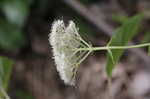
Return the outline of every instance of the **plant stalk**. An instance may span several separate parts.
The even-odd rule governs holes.
[[[103,50],[107,50],[111,49],[109,50],[118,49],[125,49],[138,48],[149,46],[150,46],[150,43],[146,43],[144,44],[133,45],[125,46],[110,46],[98,47],[94,47],[82,48],[75,49],[78,51],[95,51]]]

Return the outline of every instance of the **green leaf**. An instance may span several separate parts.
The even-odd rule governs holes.
[[[123,46],[127,45],[130,40],[138,33],[138,29],[143,16],[141,15],[138,15],[134,16],[130,18],[126,21],[123,24],[120,28],[118,28],[114,35],[112,37],[110,41],[107,46]],[[118,62],[122,55],[124,51],[125,50],[119,50],[121,49],[117,50],[113,49],[112,51],[111,49],[113,58],[114,60],[114,64],[112,60],[112,59],[109,54],[108,52],[107,57],[106,71],[109,78],[110,77],[112,76],[112,72],[115,66]]]
[[[142,43],[146,43],[150,42],[150,31],[149,31],[145,33],[144,38],[142,41]]]
[[[6,92],[8,88],[10,77],[11,74],[13,61],[12,61],[9,59],[5,57],[0,57],[0,98],[4,99],[2,98],[7,97],[8,97],[6,93]]]
[[[0,76],[2,85],[5,90],[8,88],[8,85],[11,72],[12,68],[13,61],[5,57],[2,57],[1,55],[0,60],[0,67],[1,71],[0,69],[1,73],[0,72],[1,75]]]
[[[150,57],[150,46],[148,46],[148,54]]]
[[[129,18],[127,16],[121,15],[117,14],[119,15],[112,15],[112,20],[113,20],[122,24],[128,20]]]
[[[110,49],[106,50],[108,51],[108,55],[109,55],[111,59],[113,64],[115,63],[113,55],[111,50]]]

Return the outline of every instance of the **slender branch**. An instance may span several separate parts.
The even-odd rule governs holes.
[[[86,51],[87,50],[92,51],[105,50],[111,49],[109,50],[116,49],[125,49],[138,48],[149,46],[150,46],[150,43],[147,43],[143,44],[134,45],[126,46],[110,46],[98,47],[84,48],[79,48],[75,50],[80,51]]]

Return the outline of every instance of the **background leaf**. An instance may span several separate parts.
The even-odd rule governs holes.
[[[150,31],[146,32],[144,35],[144,39],[143,37],[142,43],[146,43],[150,42]]]
[[[135,16],[130,18],[126,21],[123,24],[115,33],[112,37],[109,43],[108,42],[108,46],[123,46],[127,45],[130,40],[136,35],[139,27],[139,24],[142,18],[142,15],[137,15]],[[122,55],[124,51],[125,50],[111,50],[112,52],[113,57],[114,61],[114,63],[113,63],[111,58],[109,54],[107,54],[107,60],[106,71],[108,76],[110,77],[112,76],[112,72],[114,68],[114,67],[119,60]]]
[[[1,98],[7,96],[5,94],[7,93],[4,94],[5,91],[7,91],[9,82],[12,69],[12,67],[13,61],[12,61],[9,59],[5,57],[2,57],[1,55],[0,60],[0,96]]]
[[[112,15],[112,20],[118,22],[122,24],[128,20],[130,18],[124,15],[122,15],[116,14],[118,15],[114,14],[116,15]]]
[[[150,46],[148,46],[148,54],[150,57]]]
[[[115,63],[113,56],[111,49],[108,49],[107,51],[109,56],[110,56],[111,59],[113,64]]]

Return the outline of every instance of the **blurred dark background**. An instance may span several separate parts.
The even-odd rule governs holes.
[[[126,51],[117,67],[114,71],[112,81],[112,85],[109,92],[107,86],[107,78],[105,72],[104,67],[106,63],[104,51],[92,53],[81,65],[78,72],[76,80],[76,87],[66,85],[60,79],[55,67],[52,57],[51,47],[48,41],[48,35],[51,29],[51,25],[54,20],[61,19],[67,23],[69,20],[73,20],[79,28],[79,32],[86,41],[91,42],[95,46],[102,46],[106,45],[109,40],[115,29],[123,23],[123,21],[127,20],[129,16],[132,16],[138,13],[144,13],[144,19],[140,30],[138,35],[134,38],[132,42],[133,44],[149,42],[150,40],[150,0],[0,0],[0,55],[8,57],[14,61],[13,71],[10,80],[8,93],[11,99],[108,99],[108,91],[114,99],[150,99],[150,57],[146,53],[146,49],[134,49]]]

